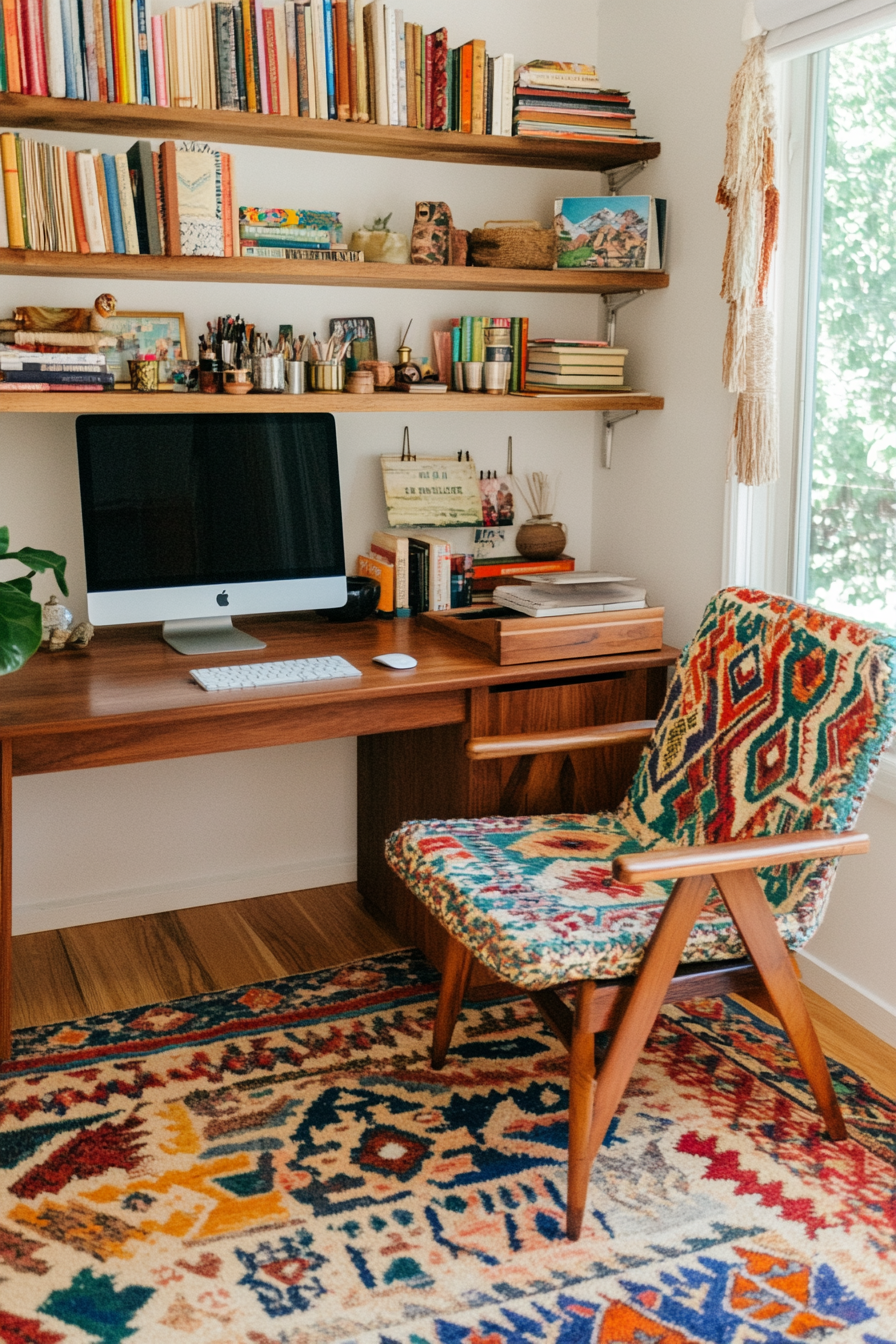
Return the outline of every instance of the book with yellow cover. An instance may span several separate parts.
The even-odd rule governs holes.
[[[357,575],[364,577],[368,577],[377,581],[380,585],[380,596],[377,607],[377,615],[382,618],[392,618],[395,614],[394,594],[395,590],[394,580],[395,572],[393,565],[382,559],[366,555],[359,555],[357,559]]]

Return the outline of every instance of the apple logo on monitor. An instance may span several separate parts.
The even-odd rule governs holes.
[[[227,607],[229,604],[229,598],[226,589],[216,596],[216,602],[221,607]]]

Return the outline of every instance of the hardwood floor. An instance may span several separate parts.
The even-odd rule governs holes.
[[[405,944],[392,929],[373,917],[364,907],[353,883],[15,937],[13,952],[13,1027],[19,1027],[72,1019],[313,970],[396,949]],[[825,1053],[851,1066],[880,1090],[896,1100],[896,1051],[809,989],[803,989]]]

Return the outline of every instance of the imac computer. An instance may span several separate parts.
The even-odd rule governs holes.
[[[97,626],[161,621],[163,638],[179,652],[192,655],[262,648],[264,643],[233,627],[230,616],[341,607],[347,598],[335,424],[330,413],[99,414],[79,416],[76,424],[89,617]]]

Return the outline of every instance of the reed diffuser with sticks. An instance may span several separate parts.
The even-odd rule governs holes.
[[[531,514],[528,520],[521,525],[516,536],[516,548],[524,558],[534,560],[554,560],[563,553],[567,539],[567,530],[565,525],[553,519],[553,512],[559,476],[552,480],[548,473],[542,472],[526,473],[525,484],[518,477],[515,484]]]

